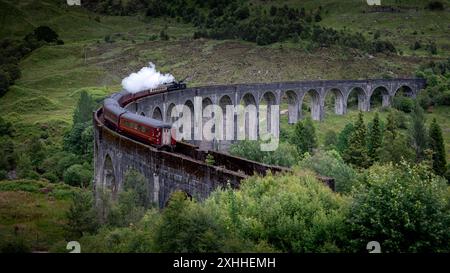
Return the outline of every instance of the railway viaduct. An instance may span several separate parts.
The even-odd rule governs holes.
[[[142,173],[148,182],[149,198],[156,206],[163,207],[174,190],[181,190],[200,200],[205,199],[215,188],[229,185],[237,189],[241,180],[255,173],[263,175],[268,171],[276,172],[289,171],[289,169],[274,166],[270,166],[231,156],[221,152],[229,146],[229,140],[222,143],[205,143],[179,144],[174,152],[161,151],[121,135],[105,126],[102,119],[102,108],[94,113],[94,166],[95,170],[94,189],[109,188],[114,196],[120,191],[127,169],[135,169]],[[353,91],[357,94],[359,110],[370,111],[371,101],[376,90],[381,94],[383,107],[389,107],[393,97],[401,90],[408,96],[415,97],[425,85],[424,79],[379,79],[377,80],[346,80],[285,82],[262,84],[243,84],[196,87],[156,94],[142,98],[125,106],[130,111],[167,122],[172,122],[171,111],[177,105],[185,105],[194,111],[194,97],[202,97],[202,107],[212,104],[219,105],[225,113],[227,105],[255,105],[257,109],[262,105],[287,105],[288,119],[290,125],[302,118],[302,105],[305,97],[308,93],[311,98],[311,115],[314,120],[321,120],[325,118],[325,99],[329,96],[334,96],[334,112],[339,115],[344,115],[347,111],[347,102]],[[215,161],[213,165],[204,163],[208,154],[212,154]],[[330,179],[323,178],[322,181],[332,188],[335,183]]]

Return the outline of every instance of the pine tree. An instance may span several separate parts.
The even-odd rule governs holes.
[[[348,147],[348,142],[349,138],[352,133],[354,129],[353,125],[352,123],[348,123],[340,133],[338,137],[337,146],[337,150],[340,152],[341,156]]]
[[[86,91],[82,91],[80,95],[80,100],[79,98],[78,103],[73,116],[73,124],[85,123],[86,122],[91,121],[92,117],[92,112],[95,108],[96,105],[94,100],[92,98]]]
[[[378,161],[379,159],[379,148],[381,147],[382,141],[382,133],[381,126],[378,113],[376,113],[374,118],[372,122],[372,125],[369,132],[368,143],[368,154],[369,158],[372,163]]]
[[[387,117],[386,135],[389,139],[393,141],[394,140],[397,138],[397,133],[398,127],[393,111],[390,111]]]
[[[363,116],[362,112],[360,112],[357,120],[354,126],[354,130],[349,138],[348,148],[344,152],[343,157],[346,162],[356,166],[364,168],[369,166],[369,158],[368,158],[366,142],[367,130],[366,126],[364,123]]]
[[[291,142],[297,147],[299,153],[302,155],[307,152],[312,153],[315,148],[317,148],[317,139],[314,125],[311,118],[307,117],[304,121],[298,121],[295,126],[294,131],[293,137]]]
[[[415,151],[416,157],[416,162],[420,162],[424,160],[425,156],[424,152],[427,147],[427,134],[425,124],[425,119],[424,115],[423,110],[420,105],[416,102],[413,110],[412,117],[412,125],[410,129],[410,142]]]
[[[430,144],[430,148],[433,152],[433,169],[437,175],[444,175],[446,171],[446,157],[444,143],[441,129],[436,120],[434,118],[430,126],[429,133]]]
[[[384,131],[383,138],[382,146],[379,153],[380,161],[384,163],[391,162],[397,164],[404,160],[410,161],[414,157],[414,153],[403,138],[397,133],[399,129],[393,111],[390,111],[387,117],[387,121],[386,130]]]

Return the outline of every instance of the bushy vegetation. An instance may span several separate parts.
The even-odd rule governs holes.
[[[339,153],[333,150],[329,151],[319,151],[313,155],[309,155],[309,154],[298,163],[300,168],[309,169],[315,171],[317,174],[328,177],[332,177],[335,181],[335,187],[337,192],[346,193],[350,193],[352,189],[357,183],[358,175],[357,171],[350,166],[351,165],[346,164]]]
[[[229,152],[233,155],[246,158],[250,160],[261,162],[266,164],[282,166],[289,167],[293,166],[299,160],[300,156],[295,147],[291,144],[285,142],[281,142],[278,147],[275,151],[262,151],[261,148],[262,141],[256,141],[244,140],[236,143],[231,146]]]
[[[76,186],[87,187],[91,185],[92,171],[93,144],[92,111],[97,105],[86,92],[81,92],[80,99],[74,114],[73,119],[74,123],[72,127],[66,134],[62,148],[45,133],[32,133],[21,146],[13,140],[15,129],[13,124],[0,117],[0,177],[3,179],[7,178],[14,179],[18,178],[41,179],[45,179],[53,183],[63,181],[70,185]]]
[[[432,174],[426,165],[410,165],[402,161],[397,167],[390,164],[382,166],[376,165],[367,172],[365,183],[354,195],[354,200],[351,207],[348,221],[352,236],[351,243],[356,250],[364,247],[368,241],[375,240],[381,242],[383,252],[397,253],[402,252],[447,252],[449,248],[450,225],[449,200],[447,193],[449,187],[443,179]]]
[[[419,102],[424,109],[429,109],[433,106],[437,106],[441,105],[450,106],[450,59],[445,60],[447,61],[432,62],[426,65],[422,66],[416,74],[419,77],[427,79],[427,87],[420,93],[418,98]]]
[[[218,189],[203,202],[198,202],[179,190],[172,194],[165,208],[159,211],[150,207],[143,206],[136,194],[140,190],[132,190],[132,198],[122,198],[130,194],[130,187],[121,193],[117,203],[108,203],[110,215],[115,209],[123,210],[122,218],[129,221],[117,222],[117,218],[108,217],[102,228],[96,232],[89,232],[90,226],[85,227],[79,240],[83,246],[84,252],[287,252],[291,253],[320,252],[365,252],[367,243],[374,240],[379,241],[383,252],[444,252],[449,250],[450,206],[448,195],[448,187],[444,179],[433,174],[427,164],[411,165],[403,161],[399,164],[374,165],[361,175],[356,175],[355,171],[347,168],[344,172],[338,166],[346,165],[335,151],[304,159],[302,165],[289,174],[268,175],[264,177],[255,176],[243,181],[240,190]],[[353,184],[340,184],[346,195],[336,194],[318,181],[312,173],[301,171],[307,165],[336,174],[340,181],[353,180]],[[92,215],[88,207],[84,207],[83,213],[72,213],[72,217],[78,215],[82,223]],[[141,176],[133,170],[126,176],[134,182]]]

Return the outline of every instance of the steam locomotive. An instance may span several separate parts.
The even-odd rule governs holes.
[[[143,116],[131,112],[122,107],[130,103],[153,93],[168,92],[176,90],[185,89],[187,85],[182,81],[162,85],[156,88],[135,93],[130,93],[125,90],[115,94],[103,101],[103,114],[106,125],[111,128],[130,137],[159,148],[166,148],[173,149],[176,144],[175,135],[175,131],[171,128],[171,124],[162,122],[162,121]]]

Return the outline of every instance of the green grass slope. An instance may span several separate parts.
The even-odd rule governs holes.
[[[65,219],[65,214],[69,207],[70,203],[70,196],[73,191],[79,191],[80,189],[71,187],[63,184],[50,184],[46,182],[41,182],[29,180],[20,180],[18,181],[0,181],[0,247],[4,247],[5,244],[22,240],[30,247],[32,251],[46,251],[57,242],[65,240],[65,233],[64,229]]]

